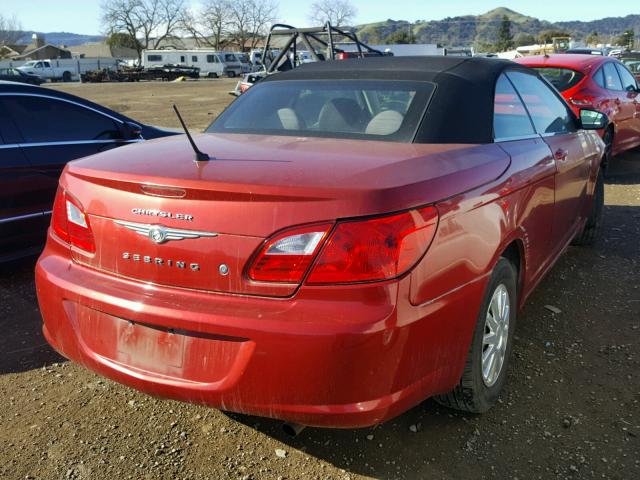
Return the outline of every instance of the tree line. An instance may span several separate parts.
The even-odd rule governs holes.
[[[574,37],[569,31],[555,29],[545,29],[534,35],[529,33],[521,32],[514,35],[512,31],[512,22],[506,14],[499,22],[493,42],[480,42],[479,46],[481,51],[502,52],[514,49],[518,47],[536,44],[552,44],[553,38],[562,37]],[[600,35],[595,31],[585,37],[584,41],[587,46],[594,47],[603,44],[613,44],[631,50],[635,45],[635,30],[630,29],[617,36]],[[386,44],[408,44],[417,42],[412,23],[401,23],[399,28],[387,35],[375,38],[375,42]]]
[[[210,47],[219,50],[232,43],[243,50],[255,48],[267,33],[270,26],[279,19],[278,0],[202,0],[194,5],[188,0],[102,0],[100,7],[100,17],[103,31],[108,37],[107,42],[112,46],[121,46],[135,49],[140,57],[143,49],[154,49],[171,43],[171,39],[187,36],[192,38],[197,47]],[[487,51],[505,51],[521,46],[539,43],[551,43],[553,37],[571,37],[570,32],[559,30],[544,30],[535,35],[522,32],[512,35],[512,21],[505,15],[500,22],[493,41],[478,46]],[[353,25],[357,12],[350,0],[316,0],[310,7],[307,18],[317,26],[329,21],[336,26]],[[635,32],[628,29],[615,38],[593,32],[584,38],[586,44],[594,47],[600,44],[613,43],[632,50],[635,45]],[[21,24],[15,16],[10,17],[0,13],[0,46],[16,43],[23,35]],[[414,24],[400,21],[401,26],[375,39],[375,43],[416,43],[418,35],[414,34]]]
[[[193,8],[186,0],[104,0],[101,4],[101,22],[109,37],[108,42],[113,46],[124,46],[136,49],[140,58],[142,50],[158,48],[172,38],[186,36],[193,38],[196,46],[220,49],[231,42],[243,50],[254,49],[278,18],[278,0],[203,0]],[[356,10],[348,0],[318,0],[311,5],[309,19],[319,24],[329,21],[336,26],[346,25],[355,18]]]
[[[158,48],[176,38],[184,36],[192,37],[197,46],[219,49],[232,42],[242,50],[255,48],[273,23],[278,20],[279,0],[202,0],[194,5],[188,0],[103,0],[100,4],[100,21],[109,46],[134,48],[140,57],[143,50]],[[357,12],[350,0],[317,0],[311,4],[308,16],[311,21],[320,26],[329,21],[335,26],[344,26],[353,23]],[[23,35],[22,26],[15,16],[9,17],[0,13],[0,46],[17,43]]]
[[[506,51],[522,46],[536,44],[550,44],[557,37],[569,37],[573,36],[569,32],[558,30],[543,30],[536,36],[525,33],[519,33],[514,37],[511,32],[511,20],[506,16],[504,16],[498,31],[497,38],[495,44],[488,46],[490,50],[494,50],[499,52]],[[635,31],[632,29],[624,32],[612,40],[609,36],[600,36],[597,32],[593,32],[584,39],[586,45],[592,47],[596,47],[601,44],[612,43],[616,45],[630,50],[634,48],[635,44]]]
[[[22,27],[16,16],[5,16],[0,12],[0,46],[7,45],[15,44],[23,35],[22,31]]]

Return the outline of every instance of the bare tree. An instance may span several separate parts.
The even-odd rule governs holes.
[[[234,2],[230,6],[231,8],[230,13],[231,17],[230,24],[230,35],[240,46],[240,50],[243,50],[246,42],[249,37],[249,17],[250,5],[253,0],[239,0]]]
[[[221,48],[223,37],[228,34],[232,19],[231,10],[231,2],[228,0],[205,0],[198,11],[189,11],[183,16],[181,29],[193,36],[198,46],[209,46],[217,49]]]
[[[101,5],[103,25],[109,34],[120,33],[126,33],[132,37],[138,39],[139,45],[137,49],[140,59],[142,50],[150,48],[158,48],[162,41],[176,33],[182,24],[182,17],[185,11],[185,0],[104,0]]]
[[[275,22],[278,9],[278,5],[272,0],[255,0],[251,2],[253,7],[250,11],[250,23],[251,27],[250,44],[251,49],[255,49],[259,42],[267,33],[269,26]]]
[[[227,33],[231,22],[231,10],[229,1],[225,0],[208,0],[203,17],[211,33],[211,37],[213,38],[215,48],[219,49],[221,45],[223,35]]]
[[[159,13],[160,25],[157,30],[157,34],[153,41],[153,48],[157,48],[163,40],[174,35],[178,31],[180,26],[182,23],[182,18],[186,10],[185,0],[150,0],[149,3],[157,3],[159,6]]]
[[[334,26],[344,26],[354,21],[357,11],[354,5],[348,0],[317,0],[312,4],[309,17],[314,22],[318,24],[323,24],[328,21]]]
[[[23,36],[22,27],[20,23],[15,16],[9,17],[5,17],[0,12],[0,45],[5,45],[14,44]]]
[[[237,42],[243,51],[248,43],[251,48],[255,48],[262,36],[266,35],[266,30],[270,24],[274,22],[277,12],[277,5],[274,0],[235,0],[230,5],[231,10],[230,33],[231,37]]]

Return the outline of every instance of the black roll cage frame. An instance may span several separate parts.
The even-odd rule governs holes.
[[[357,57],[363,58],[369,54],[385,57],[385,53],[373,48],[359,40],[355,32],[346,31],[334,26],[328,21],[321,27],[297,28],[284,24],[274,24],[271,28],[265,44],[260,62],[263,68],[264,73],[268,74],[275,73],[280,65],[290,52],[292,53],[292,67],[297,67],[297,45],[299,40],[309,52],[314,61],[322,61],[326,59],[319,56],[311,41],[315,41],[328,52],[329,59],[335,60],[337,53],[350,53],[336,46],[335,36],[341,36],[353,42],[357,48]],[[270,57],[272,37],[288,37],[289,37],[277,56],[266,65],[264,61]]]

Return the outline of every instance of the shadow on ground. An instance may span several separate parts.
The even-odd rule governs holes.
[[[640,184],[640,148],[636,149],[616,157],[612,161],[610,171],[605,183],[612,185],[631,185]]]
[[[42,322],[36,298],[34,280],[35,257],[26,260],[10,263],[0,266],[0,333],[0,374],[16,373],[42,367],[55,362],[61,362],[65,359],[59,355],[46,343],[41,330]]]

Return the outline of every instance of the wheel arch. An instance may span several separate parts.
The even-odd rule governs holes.
[[[610,120],[608,124],[603,130],[603,139],[607,131],[611,131],[612,135],[612,150],[615,143],[615,139],[617,135],[617,132],[616,123]]]
[[[496,262],[502,257],[503,257],[510,261],[515,268],[517,273],[517,289],[518,303],[520,306],[521,300],[521,293],[523,290],[525,274],[525,261],[526,257],[525,252],[525,246],[523,240],[519,238],[515,238],[503,248]]]
[[[602,131],[601,137],[604,142],[608,132],[611,132],[610,149],[607,149],[605,142],[605,149],[602,157],[597,168],[592,171],[592,181],[595,182],[595,177],[597,176],[598,170],[603,169],[606,175],[610,166],[612,160],[619,152],[617,151],[616,144],[617,131],[615,122],[611,121],[609,123]]]
[[[609,122],[605,128],[604,127],[605,132],[607,130],[612,130],[612,131],[615,136],[616,132],[616,125],[614,121],[609,120]]]

